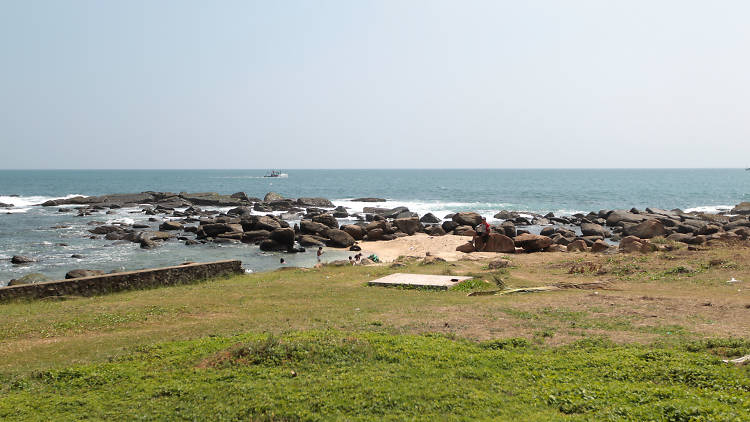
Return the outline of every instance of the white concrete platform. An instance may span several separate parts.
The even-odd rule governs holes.
[[[445,290],[458,283],[465,280],[473,278],[469,276],[453,276],[431,275],[417,274],[395,273],[369,282],[367,283],[371,286],[398,286],[421,287]]]

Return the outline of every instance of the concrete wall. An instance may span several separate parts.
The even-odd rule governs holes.
[[[79,296],[91,296],[126,290],[141,289],[175,285],[192,283],[201,280],[217,277],[243,273],[240,260],[228,260],[204,263],[197,263],[168,267],[110,274],[65,280],[61,280],[0,288],[0,302],[18,299],[34,299],[52,296],[72,295]]]

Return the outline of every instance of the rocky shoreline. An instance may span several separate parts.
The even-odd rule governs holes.
[[[149,215],[148,224],[105,224],[99,221],[91,221],[90,238],[137,243],[144,249],[156,248],[165,241],[181,241],[187,246],[215,243],[248,243],[258,245],[261,250],[294,253],[321,246],[359,250],[358,242],[390,240],[423,232],[434,237],[450,234],[474,238],[474,228],[482,219],[476,212],[460,212],[439,217],[429,213],[421,216],[404,207],[386,208],[365,206],[361,212],[351,214],[345,207],[337,207],[327,198],[287,198],[270,191],[263,199],[250,197],[241,191],[228,196],[215,193],[194,193],[144,192],[133,194],[120,194],[51,200],[38,205],[45,207],[59,207],[58,212],[74,212],[81,217],[102,214],[114,214],[118,208],[138,208],[129,212]],[[712,214],[652,208],[623,210],[605,210],[569,216],[541,215],[527,212],[501,211],[493,216],[502,222],[492,226],[488,243],[475,245],[482,251],[507,253],[549,251],[647,252],[670,246],[671,242],[651,242],[654,238],[683,243],[693,248],[718,242],[746,242],[750,233],[750,203],[745,202],[738,205],[727,214]],[[14,256],[12,262],[20,265],[34,261],[34,257]],[[477,250],[470,241],[456,249],[469,254]],[[357,198],[361,202],[386,202],[380,198]],[[200,207],[232,207],[227,211],[205,210]],[[339,225],[339,219],[353,219],[355,223]],[[539,234],[528,231],[529,226],[541,227]],[[289,221],[300,221],[291,226]]]

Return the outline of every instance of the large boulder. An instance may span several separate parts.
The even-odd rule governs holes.
[[[382,240],[385,233],[383,229],[381,228],[373,228],[375,229],[368,230],[367,233],[367,240],[371,241],[375,241]]]
[[[279,201],[284,199],[285,198],[281,195],[277,193],[273,192],[268,192],[264,197],[263,202],[267,202],[266,203],[274,201]]]
[[[425,223],[431,224],[432,223],[439,223],[441,220],[431,213],[427,213],[420,218],[420,222]]]
[[[428,226],[424,228],[425,233],[431,236],[442,236],[446,234],[446,233],[442,228],[441,226],[435,225],[433,226]]]
[[[626,253],[631,253],[635,252],[648,253],[656,250],[656,246],[652,244],[649,240],[645,239],[641,239],[637,237],[633,236],[626,236],[620,241],[619,250]]]
[[[280,244],[285,246],[289,249],[293,248],[295,239],[295,233],[293,229],[289,228],[278,228],[271,232],[270,239]]]
[[[731,211],[732,214],[749,215],[750,215],[750,202],[742,202],[734,207]]]
[[[520,215],[516,212],[506,210],[502,210],[493,216],[495,217],[493,218],[504,220],[511,220],[516,218]]]
[[[50,279],[44,275],[40,273],[31,273],[23,276],[17,279],[12,279],[8,284],[8,286],[22,285],[26,284],[30,284],[43,282],[50,281]]]
[[[423,227],[418,218],[414,217],[408,218],[399,218],[394,220],[394,223],[398,229],[408,235],[412,235],[419,231],[423,230]]]
[[[159,244],[155,241],[151,239],[145,238],[140,240],[140,248],[145,249],[152,249],[157,248]]]
[[[351,236],[356,240],[361,240],[366,236],[367,232],[364,227],[357,225],[351,224],[345,225],[340,228]]]
[[[610,249],[610,245],[605,242],[606,241],[600,240],[596,240],[591,247],[591,252],[595,253],[604,252]]]
[[[334,216],[326,213],[326,214],[315,215],[312,219],[314,222],[321,223],[331,228],[335,229],[339,228],[338,222]]]
[[[459,224],[452,220],[448,220],[443,222],[441,226],[444,231],[447,232],[451,232],[456,229],[459,225]]]
[[[475,248],[473,244],[471,242],[467,242],[467,243],[460,245],[456,248],[456,251],[467,253],[475,252]]]
[[[634,236],[641,239],[648,239],[659,236],[665,236],[667,232],[663,224],[659,221],[655,219],[651,219],[642,222],[634,226],[630,226],[623,230],[623,233],[628,236]]]
[[[355,243],[355,239],[350,235],[346,232],[342,230],[332,228],[328,230],[324,234],[329,240],[327,244],[332,247],[347,248],[351,246]]]
[[[36,259],[30,257],[19,255],[14,255],[16,256],[12,256],[11,261],[12,264],[14,264],[18,265],[31,263],[36,262]]]
[[[546,236],[537,235],[529,233],[524,233],[514,238],[515,245],[520,247],[527,251],[539,251],[550,246],[552,243],[552,239]]]
[[[246,231],[242,233],[241,241],[244,243],[254,243],[270,238],[271,232],[267,230],[252,230],[250,231]]]
[[[345,218],[349,216],[348,212],[345,207],[341,206],[337,206],[333,211],[332,214],[335,218]]]
[[[399,206],[391,209],[382,215],[386,218],[398,218],[401,214],[410,212],[408,208],[403,206]]]
[[[381,229],[385,231],[386,229],[387,222],[384,220],[376,220],[378,221],[373,221],[369,223],[365,226],[365,230],[369,232],[371,230],[377,229]]]
[[[464,225],[455,228],[453,231],[454,234],[460,236],[476,236],[476,233],[472,226]]]
[[[231,197],[227,195],[223,195],[213,192],[209,192],[205,193],[180,193],[180,197],[185,200],[194,205],[217,206],[237,206],[242,204],[242,201],[236,198]]]
[[[242,218],[248,217],[252,215],[252,209],[246,206],[243,206],[239,207],[233,208],[227,211],[227,214],[231,216],[238,216]]]
[[[270,216],[253,216],[252,222],[252,230],[265,230],[272,231],[278,228],[282,227],[281,222]],[[244,219],[243,221],[243,229],[245,226]]]
[[[176,230],[182,230],[184,226],[180,223],[176,221],[166,221],[159,225],[159,230],[165,231]]]
[[[609,234],[605,228],[598,224],[590,223],[581,223],[581,229],[583,236],[598,236],[605,237]],[[567,249],[570,251],[570,248]]]
[[[499,227],[503,230],[499,230],[507,236],[512,238],[516,236],[517,234],[517,230],[514,223],[511,221],[504,221]]]
[[[239,231],[243,231],[243,226],[238,224],[218,223],[209,223],[207,224],[203,224],[199,226],[198,231],[199,237],[214,237],[220,234],[228,232]]]
[[[570,252],[586,252],[588,249],[587,245],[585,241],[581,239],[577,239],[567,244],[567,251]]]
[[[509,237],[499,233],[491,233],[488,238],[487,242],[481,245],[482,241],[481,237],[477,239],[478,246],[480,251],[485,252],[511,253],[515,252],[515,242]]]
[[[102,270],[79,269],[75,269],[66,273],[65,279],[69,279],[87,277],[96,276],[105,274]]]
[[[325,239],[317,236],[311,235],[302,235],[298,237],[298,242],[301,246],[308,247],[312,247],[325,246]]]
[[[627,211],[621,210],[615,210],[608,215],[606,219],[606,224],[609,226],[614,226],[623,225],[623,223],[634,223],[638,224],[646,220],[647,217],[639,214],[635,214]]]
[[[288,251],[289,249],[288,245],[283,244],[271,239],[267,239],[260,242],[259,249],[263,251],[272,251],[281,252]]]
[[[330,227],[322,223],[311,221],[313,220],[301,220],[299,225],[300,231],[304,234],[321,234],[330,228]]]
[[[329,200],[325,198],[317,198],[301,197],[297,199],[297,204],[301,206],[308,207],[334,208],[334,204]]]
[[[472,227],[472,228],[482,222],[482,218],[480,214],[473,212],[459,212],[452,215],[452,220],[460,225],[464,225]]]
[[[230,198],[238,199],[238,200],[246,202],[251,202],[250,199],[245,192],[237,192],[230,195]]]

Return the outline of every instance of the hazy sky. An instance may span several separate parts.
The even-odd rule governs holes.
[[[0,168],[297,168],[744,167],[750,166],[750,2],[744,1],[354,1],[66,1],[0,0]]]

